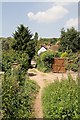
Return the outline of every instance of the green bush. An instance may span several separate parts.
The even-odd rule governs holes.
[[[61,80],[60,82],[57,80],[53,83],[49,85],[49,86],[44,89],[42,98],[43,104],[43,108],[44,118],[51,118],[53,120],[69,120],[80,119],[80,110],[78,108],[79,104],[78,99],[78,90],[80,90],[79,86],[78,85],[75,80],[74,81],[70,75],[68,78],[68,79]]]
[[[65,52],[61,54],[61,58],[69,57],[68,56],[68,54],[65,50]]]
[[[74,62],[71,66],[71,70],[75,72],[79,71],[78,70],[78,64],[74,64]]]
[[[2,101],[3,103],[2,102],[3,112],[3,120],[7,120],[8,118],[8,120],[21,119],[26,119],[32,117],[33,117],[33,103],[35,95],[39,88],[37,84],[36,83],[32,81],[27,77],[27,80],[26,78],[26,74],[29,67],[29,63],[28,62],[29,58],[27,54],[24,52],[16,52],[12,50],[11,50],[7,52],[5,51],[3,52],[2,57],[3,64],[2,65],[2,70],[6,72],[5,73],[2,87],[3,87]],[[13,63],[17,63],[15,67],[12,67]]]
[[[56,51],[54,54],[55,57],[61,57],[62,52]]]
[[[51,69],[52,61],[53,63],[54,53],[52,51],[48,50],[46,51],[40,55],[37,59],[37,68],[42,71],[45,72],[49,72]]]
[[[8,69],[11,69],[11,64],[13,61],[12,56],[13,55],[8,53],[10,52],[3,52],[2,55],[2,70],[6,72]]]
[[[17,79],[19,77],[15,76],[9,75],[7,72],[4,77],[3,86],[2,102],[3,110],[3,120],[8,119],[8,120],[21,119],[25,119],[33,117],[33,103],[35,96],[34,96],[37,92],[39,88],[37,84],[36,83],[32,81],[27,78],[26,80],[25,78],[24,84],[21,85]]]
[[[29,67],[29,60],[28,62],[29,58],[28,54],[27,54],[24,52],[20,52],[17,60],[20,64],[23,71],[24,69],[25,73],[28,69]]]
[[[68,54],[68,61],[66,65],[66,69],[69,70],[73,70],[71,71],[77,72],[78,70],[79,63],[77,62],[79,62],[78,57],[78,53],[75,53],[75,54],[71,52]]]
[[[17,64],[18,62],[21,66],[22,70],[27,71],[29,67],[29,61],[28,63],[29,58],[27,54],[24,52],[18,52],[20,53],[13,51],[15,50],[11,50],[7,52],[5,50],[2,54],[2,70],[6,72],[8,69],[11,69],[11,65],[16,62]]]

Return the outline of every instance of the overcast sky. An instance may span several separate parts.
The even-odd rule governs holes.
[[[0,11],[2,14],[2,24],[0,23],[0,28],[1,26],[2,25],[2,36],[5,37],[12,37],[12,34],[21,23],[30,29],[32,33],[38,32],[41,38],[42,37],[59,37],[60,35],[61,28],[65,27],[64,28],[66,29],[72,27],[72,26],[76,28],[77,30],[78,26],[78,2],[4,2],[1,4],[0,2],[0,10],[2,5],[2,11]],[[1,17],[1,13],[0,15]]]

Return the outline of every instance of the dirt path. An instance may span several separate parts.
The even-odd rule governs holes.
[[[38,118],[43,118],[42,105],[41,97],[43,88],[44,88],[45,84],[43,78],[43,77],[40,72],[36,69],[29,69],[28,74],[29,74],[29,78],[32,80],[36,81],[37,83],[40,87],[40,89],[36,97],[35,104],[34,102],[34,107],[35,113],[34,113],[37,119]]]
[[[49,73],[45,73],[41,72],[34,68],[33,69],[29,69],[28,72],[29,78],[32,80],[36,81],[37,83],[40,87],[40,89],[36,97],[35,104],[34,105],[34,109],[35,113],[34,113],[36,118],[43,118],[42,105],[41,97],[42,95],[42,91],[44,87],[50,83],[54,82],[54,80],[58,78],[60,80],[62,78],[67,78],[68,74],[68,72],[64,73],[55,73],[51,72]],[[72,77],[75,78],[76,78],[77,74],[78,73],[71,72]]]

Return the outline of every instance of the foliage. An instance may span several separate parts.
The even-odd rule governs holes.
[[[17,75],[9,75],[9,73],[6,73],[4,77],[3,86],[3,91],[2,100],[3,104],[2,102],[3,108],[3,120],[8,119],[8,120],[21,119],[26,119],[34,116],[32,116],[33,110],[33,105],[34,97],[36,96],[34,96],[36,92],[37,92],[39,88],[36,83],[28,79],[29,78],[25,79],[25,80],[23,85],[19,84],[19,80],[18,82],[17,77],[18,79]]]
[[[31,63],[31,61],[35,53],[35,39],[32,39],[32,35],[28,27],[26,27],[22,25],[21,24],[18,28],[17,26],[17,31],[15,31],[15,33],[13,35],[14,39],[16,40],[14,44],[13,46],[12,44],[12,48],[15,50],[21,52],[19,51],[23,51],[27,53],[29,57],[29,66]]]
[[[2,53],[2,71],[6,71],[5,72],[9,69],[11,69],[11,63],[14,61],[13,56],[13,52],[6,52],[6,51]],[[15,55],[15,54],[14,53],[14,55]]]
[[[74,64],[74,62],[71,66],[71,70],[75,72],[79,71],[78,70],[78,64]]]
[[[28,63],[29,58],[28,54],[25,53],[27,52],[20,52],[18,55],[17,61],[21,66],[21,70],[22,72],[24,69],[25,73],[28,69],[29,67],[29,61]]]
[[[58,38],[40,38],[39,43],[44,44],[51,44],[55,45],[57,41],[61,40]]]
[[[78,108],[79,103],[78,102],[78,90],[80,90],[80,88],[76,82],[77,81],[73,80],[71,76],[69,74],[68,79],[64,79],[59,82],[58,80],[55,80],[55,82],[49,85],[44,89],[42,98],[43,102],[43,106],[44,118],[50,118],[54,120],[69,120],[80,119],[80,112]]]
[[[67,55],[68,61],[66,65],[66,69],[69,70],[71,70],[75,72],[78,71],[79,61],[78,56],[79,56],[78,52],[76,53],[75,54],[69,51],[68,52],[68,57]]]
[[[71,70],[75,72],[79,71],[78,70],[78,64],[72,63],[67,63],[66,68],[67,70]]]
[[[2,56],[2,70],[6,72],[8,69],[11,69],[12,64],[16,62],[17,63],[21,64],[21,69],[27,71],[29,67],[29,63],[28,62],[29,58],[27,54],[24,52],[20,52],[20,53],[13,51],[15,50],[9,50],[11,51],[6,52],[8,51],[3,51]]]
[[[36,31],[34,37],[35,41],[38,41],[38,38],[39,36],[37,32]]]
[[[60,45],[60,49],[61,51],[70,50],[70,49],[74,52],[76,52],[80,50],[80,31],[79,33],[76,29],[75,31],[75,28],[71,27],[73,28],[67,29],[67,30],[66,32],[63,28],[61,31],[61,36]]]
[[[37,53],[41,46],[41,45],[45,44],[46,45],[55,45],[58,40],[59,42],[60,38],[41,38],[37,41],[36,52]]]
[[[2,116],[3,116],[2,113],[3,113],[2,108],[2,82],[4,79],[4,73],[2,72],[0,72],[0,120],[1,120]]]
[[[10,48],[11,50],[11,47],[15,41],[15,39],[10,37],[6,38],[1,38],[2,40],[2,49],[3,51],[7,51],[7,53]]]
[[[37,58],[37,68],[42,71],[45,72],[49,72],[51,69],[52,61],[53,63],[54,53],[52,51],[48,50],[44,52]]]
[[[57,57],[61,57],[62,52],[56,51],[55,53],[54,51],[54,56]]]
[[[3,103],[2,102],[3,112],[3,118],[2,118],[3,120],[8,119],[8,120],[21,119],[26,119],[30,117],[34,117],[32,116],[33,112],[33,103],[35,95],[39,88],[39,86],[34,82],[30,80],[29,80],[28,76],[26,79],[26,73],[29,67],[29,58],[27,53],[23,51],[17,51],[19,52],[12,50],[14,49],[9,48],[7,52],[5,49],[4,49],[2,53],[2,69],[5,73],[2,87],[3,87],[2,101]],[[16,63],[16,66],[13,66],[14,63]],[[9,46],[11,47],[10,43]]]
[[[66,51],[61,54],[61,58],[63,58],[68,57],[68,53]]]

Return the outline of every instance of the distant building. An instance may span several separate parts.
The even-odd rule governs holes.
[[[59,47],[59,45],[51,45],[50,49],[54,52],[58,51]]]
[[[46,47],[42,45],[39,51],[38,52],[38,56],[40,56],[40,54],[48,50],[47,49]]]

